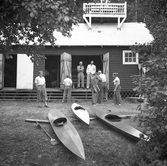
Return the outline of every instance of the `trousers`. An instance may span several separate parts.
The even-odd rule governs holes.
[[[121,86],[119,85],[114,93],[114,94],[113,98],[114,104],[121,104],[122,101],[120,92],[121,90]]]
[[[38,102],[41,102],[42,98],[44,101],[47,101],[47,93],[44,85],[38,85],[37,88],[37,98]]]
[[[80,87],[80,84],[83,89],[84,87],[84,73],[83,72],[79,72],[78,75],[78,82],[77,87]]]
[[[63,101],[64,103],[67,95],[67,102],[70,103],[71,101],[71,91],[72,91],[71,87],[65,87],[64,90],[62,103]]]

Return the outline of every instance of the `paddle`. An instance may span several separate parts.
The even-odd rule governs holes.
[[[33,119],[25,119],[25,122],[36,123],[36,122],[41,123],[50,124],[49,120]],[[94,120],[97,119],[96,116],[92,116],[91,118],[90,116],[90,120]],[[78,121],[79,120],[73,117],[70,117],[72,121],[73,120],[76,121],[74,120]]]
[[[45,120],[37,119],[25,119],[25,122],[36,123],[36,122],[41,123],[43,123],[50,124],[49,120]]]
[[[41,128],[50,139],[50,141],[51,145],[55,145],[59,143],[58,142],[48,134],[46,130],[36,121],[37,125],[37,127]]]

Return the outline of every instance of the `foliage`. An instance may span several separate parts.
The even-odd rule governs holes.
[[[140,61],[143,67],[146,67],[148,70],[145,75],[139,76],[134,76],[134,82],[138,87],[136,88],[140,94],[144,94],[147,99],[149,104],[149,108],[146,113],[141,113],[138,118],[139,125],[145,129],[145,133],[150,137],[150,141],[146,142],[141,141],[138,145],[138,150],[136,155],[138,156],[134,164],[135,166],[140,165],[147,165],[151,166],[156,165],[167,165],[167,130],[167,29],[164,27],[167,27],[167,5],[165,0],[140,0],[140,10],[142,14],[140,19],[144,18],[147,27],[150,31],[154,38],[153,42],[149,44],[148,43],[143,45],[140,44],[132,47],[132,50],[139,53],[140,57]]]
[[[65,36],[69,36],[72,29],[72,24],[77,24],[81,17],[80,10],[77,10],[81,8],[79,0],[65,0],[61,1],[57,0],[0,0],[0,21],[1,22],[0,27],[0,52],[6,53],[6,55],[12,51],[11,48],[12,45],[24,45],[24,47],[20,47],[24,50],[22,51],[28,50],[27,53],[35,49],[36,52],[40,49],[34,46],[40,45],[41,46],[48,42],[54,45],[56,39],[52,33],[56,30],[60,32]],[[32,56],[33,52],[28,55]]]
[[[79,22],[83,22],[82,13],[83,15],[82,7],[83,3],[90,3],[88,2],[100,3],[102,0],[62,0],[64,1],[58,0],[0,0],[0,23],[1,21],[0,28],[0,52],[4,54],[7,58],[11,58],[10,53],[13,52],[12,45],[22,46],[19,47],[19,51],[26,54],[31,57],[32,61],[36,61],[40,58],[43,58],[41,51],[47,43],[48,43],[55,47],[56,36],[52,35],[55,30],[61,32],[64,36],[69,36],[72,29],[72,25],[76,25]],[[133,21],[137,19],[134,13],[136,9],[136,0],[127,0],[128,6],[128,16],[127,21]],[[124,3],[126,0],[108,0],[109,3]]]

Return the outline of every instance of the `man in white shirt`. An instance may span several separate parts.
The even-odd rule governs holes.
[[[71,97],[72,85],[72,81],[69,75],[67,75],[63,82],[64,86],[64,90],[62,103],[64,103],[66,98],[67,95],[67,102],[70,103],[71,101]]]
[[[102,98],[102,102],[104,97],[105,95],[105,99],[108,100],[108,85],[107,87],[108,84],[106,79],[106,75],[103,73],[101,72],[103,71],[98,71],[99,75],[99,76],[102,80],[102,89],[101,87],[102,93],[101,91]]]
[[[94,65],[94,61],[91,61],[89,65],[88,65],[86,70],[87,76],[87,89],[91,88],[90,87],[91,80],[92,74],[93,76],[96,72],[96,66]]]
[[[35,84],[37,89],[37,93],[38,107],[43,107],[40,105],[42,98],[44,100],[45,106],[46,107],[48,107],[47,102],[47,95],[46,88],[45,77],[43,75],[43,71],[39,71],[39,77],[38,75],[35,79]]]
[[[114,87],[114,91],[113,100],[115,105],[118,105],[116,104],[121,105],[122,99],[121,100],[121,95],[120,90],[121,92],[120,79],[118,77],[118,73],[114,72],[116,73],[113,73],[114,81],[113,79]]]

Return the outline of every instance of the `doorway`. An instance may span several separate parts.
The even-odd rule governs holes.
[[[77,75],[77,66],[78,66],[80,61],[84,62],[83,63],[84,68],[85,70],[84,69],[84,74],[86,74],[86,69],[88,64],[90,64],[90,63],[93,59],[94,63],[95,67],[96,65],[96,71],[101,70],[103,70],[103,63],[102,56],[95,56],[97,55],[88,56],[84,55],[86,56],[72,56],[72,75]]]
[[[45,71],[46,87],[49,88],[59,88],[60,86],[60,56],[52,55],[48,55],[46,56],[45,65]]]
[[[17,73],[16,75],[17,67],[17,55],[11,55],[10,58],[5,58],[4,73],[4,87],[12,88],[16,88],[16,79],[17,75],[16,77]]]
[[[96,65],[96,71],[101,70],[102,72],[103,68],[103,56],[100,55],[96,56],[98,55],[86,56],[88,55],[81,56],[77,56],[73,55],[72,58],[72,79],[75,85],[76,83],[77,85],[77,66],[78,66],[80,61],[84,62],[83,63],[84,68],[85,82],[86,85],[86,69],[88,64],[90,64],[90,63],[93,59],[94,63],[95,67]]]

